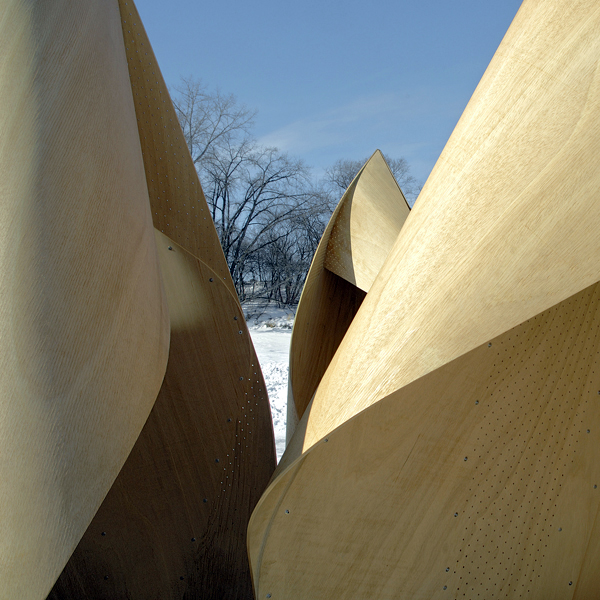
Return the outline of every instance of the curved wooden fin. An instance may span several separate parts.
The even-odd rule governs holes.
[[[572,3],[562,0],[540,3],[528,0],[522,6],[446,146],[385,263],[321,381],[312,406],[304,444],[305,449],[356,414],[405,385],[600,280],[600,238],[595,232],[600,223],[600,174],[596,158],[600,148],[600,129],[595,126],[600,105],[600,38],[596,34],[600,24],[600,8],[583,0]]]
[[[574,2],[525,0],[423,190],[417,204],[337,350],[249,526],[249,544],[256,597],[336,599],[363,597],[391,598],[526,597],[536,599],[594,597],[600,583],[596,562],[600,561],[599,491],[600,379],[600,220],[598,155],[600,131],[596,124],[600,103],[600,7],[583,0]]]
[[[3,374],[0,383],[0,598],[39,599],[46,596],[115,479],[150,413],[166,368],[169,339],[169,320],[161,281],[117,4],[104,1],[35,3],[11,0],[3,3],[0,21],[0,227],[0,362]]]
[[[378,149],[359,172],[340,200],[326,228],[312,262],[298,307],[291,341],[288,395],[287,439],[290,440],[298,420],[303,414],[329,364],[394,242],[410,210],[402,193],[381,153]]]
[[[237,299],[237,295],[208,206],[166,85],[133,0],[119,0],[126,53],[144,163],[154,226],[214,270]]]
[[[468,597],[593,598],[600,585],[600,532],[598,525],[600,502],[600,284],[596,284],[400,389],[346,422],[278,473],[258,505],[249,525],[249,546],[256,597],[335,599],[374,597],[383,599]]]
[[[324,261],[324,267],[367,293],[386,259],[410,211],[408,204],[381,152],[377,150],[366,163],[340,201],[328,238]]]
[[[134,449],[52,592],[49,599],[161,598],[252,599],[252,589],[246,550],[246,528],[252,510],[269,481],[276,463],[271,418],[264,382],[242,312],[228,288],[211,269],[158,231],[157,242],[172,324],[171,349],[165,379],[155,405]]]

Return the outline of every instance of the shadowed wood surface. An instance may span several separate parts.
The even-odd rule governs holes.
[[[45,598],[121,468],[147,418],[160,387],[166,366],[170,328],[160,275],[117,4],[94,1],[76,4],[67,2],[36,3],[10,0],[3,3],[0,19],[0,238],[0,363],[3,375],[0,384],[0,599]]]
[[[275,466],[275,447],[268,399],[260,368],[206,202],[165,86],[133,3],[121,2],[123,29],[154,226],[172,236],[156,231],[162,277],[166,288],[172,334],[167,372],[156,404],[127,462],[48,598],[91,598],[252,599],[252,589],[246,549],[246,530],[251,511],[270,479]]]
[[[256,597],[287,598],[596,598],[600,587],[598,541],[600,394],[600,238],[595,234],[600,224],[598,153],[600,149],[599,109],[600,9],[595,2],[525,1],[497,52],[320,383],[249,525],[249,547]]]
[[[290,440],[298,420],[303,414],[329,364],[394,242],[409,212],[409,208],[403,195],[380,151],[376,151],[357,175],[340,200],[325,230],[312,262],[297,310],[290,348],[290,370],[288,392],[287,438]]]
[[[237,294],[227,266],[214,224],[172,102],[140,17],[132,0],[119,0],[124,40],[142,150],[154,226],[213,269],[237,299]]]
[[[165,380],[149,418],[129,458],[48,599],[85,598],[238,599],[251,600],[253,596],[246,550],[246,529],[250,514],[267,484],[276,464],[270,411],[263,379],[240,306],[214,272],[161,233],[156,234],[172,324],[171,347]]]

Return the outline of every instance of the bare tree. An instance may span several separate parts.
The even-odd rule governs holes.
[[[219,90],[209,91],[201,80],[192,77],[182,78],[179,85],[174,88],[173,99],[174,106],[193,160],[196,165],[201,166],[202,162],[208,155],[218,153],[220,149],[233,141],[246,138],[249,134],[256,113],[239,104],[235,96],[222,94]]]
[[[260,297],[286,304],[297,302],[311,261],[325,227],[340,196],[366,161],[338,160],[326,173],[326,177],[317,182],[311,181],[309,170],[301,160],[290,157],[277,149],[259,145],[250,133],[255,113],[239,103],[234,96],[208,90],[198,79],[184,78],[173,94],[173,101],[211,212],[232,277],[241,300]],[[403,159],[393,159],[387,162],[408,197],[416,188],[416,180],[410,175],[407,162]]]

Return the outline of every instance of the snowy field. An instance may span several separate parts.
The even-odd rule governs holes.
[[[289,308],[282,309],[271,306],[265,307],[253,304],[244,304],[243,308],[249,330],[262,370],[270,401],[273,420],[278,461],[280,459],[285,447],[289,350],[295,311]]]

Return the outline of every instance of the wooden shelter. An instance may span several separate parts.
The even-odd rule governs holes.
[[[600,290],[600,210],[599,129],[596,124],[600,108],[600,8],[591,1],[525,1],[501,44],[328,367],[249,525],[249,548],[256,597],[329,599],[596,598],[600,589],[600,531],[597,518],[600,505]]]
[[[85,598],[252,598],[246,547],[248,517],[275,468],[275,452],[270,412],[264,382],[212,220],[167,90],[132,0],[36,3],[8,0],[0,20],[0,98],[2,130],[0,153],[3,249],[0,255],[0,335],[3,372],[0,411],[0,599]]]

